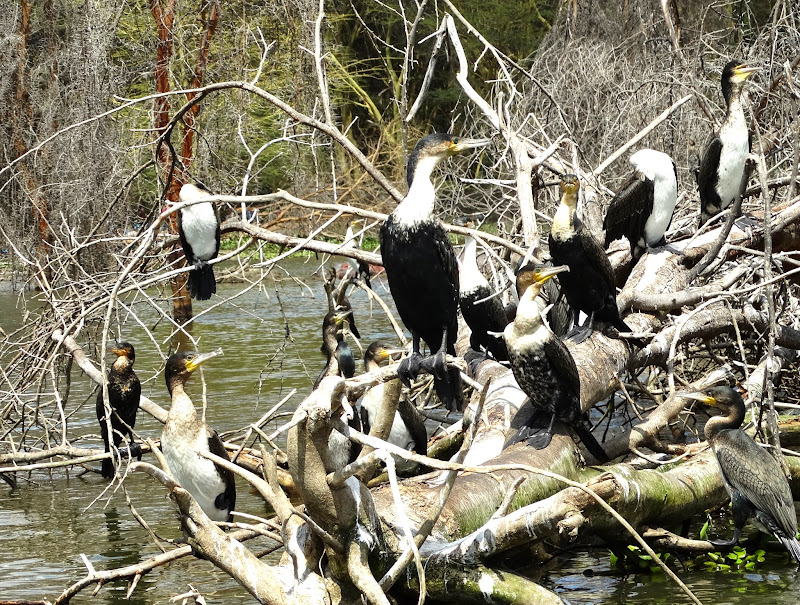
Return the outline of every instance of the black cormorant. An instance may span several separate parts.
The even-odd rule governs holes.
[[[360,248],[360,243],[355,240],[353,228],[364,221],[364,219],[353,219],[348,225],[342,248]],[[365,261],[361,260],[357,260],[358,271],[357,272],[357,276],[367,287],[371,288],[370,273],[370,265]],[[361,336],[356,335],[358,339]]]
[[[603,227],[606,231],[604,246],[608,247],[611,242],[624,236],[629,240],[633,259],[638,260],[646,249],[666,245],[664,235],[671,221],[677,200],[677,173],[675,165],[669,155],[652,149],[642,149],[631,155],[630,162],[636,171],[625,186],[613,199],[604,218]]]
[[[315,380],[313,387],[315,390],[325,376],[339,376],[350,379],[355,373],[355,361],[352,351],[342,335],[342,328],[352,312],[339,310],[327,313],[323,321],[323,343],[320,350],[326,355],[327,361],[326,365]]]
[[[427,455],[427,433],[422,416],[412,404],[405,399],[399,400],[400,392],[399,384],[394,385],[391,381],[386,383],[379,383],[370,388],[364,395],[359,404],[364,413],[362,417],[363,430],[368,433],[377,420],[381,409],[388,405],[396,407],[389,435],[385,440],[407,450],[412,450],[421,455]],[[365,368],[367,372],[378,370],[381,362],[402,351],[393,349],[381,342],[375,341],[366,349],[364,356]],[[416,467],[416,463],[410,463],[400,458],[395,457],[396,467],[399,472],[407,472]],[[387,399],[394,398],[393,402]]]
[[[216,291],[216,284],[213,267],[207,263],[218,255],[220,244],[220,224],[218,215],[212,202],[201,202],[184,207],[179,211],[178,224],[180,238],[187,264],[194,265],[189,274],[187,285],[191,296],[198,300],[208,300]],[[183,184],[179,194],[179,202],[193,201],[211,195],[192,184]]]
[[[773,534],[784,546],[796,562],[800,564],[800,545],[796,539],[797,523],[792,493],[787,480],[777,460],[740,428],[745,416],[745,406],[741,395],[735,390],[727,386],[719,386],[702,393],[682,393],[685,397],[697,400],[707,405],[719,408],[725,415],[711,417],[705,425],[705,437],[711,445],[719,465],[725,486],[730,495],[735,527],[734,536],[729,540],[711,541],[715,546],[726,547],[737,543],[741,535],[743,526],[748,519],[754,518],[765,532]]]
[[[208,517],[214,521],[231,521],[236,497],[234,478],[232,471],[220,467],[210,460],[201,456],[198,452],[209,452],[226,459],[230,459],[222,441],[216,431],[203,422],[185,390],[185,384],[195,370],[210,359],[222,353],[221,349],[210,353],[182,352],[174,354],[166,361],[165,378],[172,402],[162,434],[161,448],[172,475],[179,484],[190,493]]]
[[[141,389],[140,382],[133,368],[135,357],[134,346],[125,342],[109,349],[117,356],[109,371],[107,380],[108,398],[111,411],[110,423],[112,429],[114,446],[118,447],[126,434],[131,454],[141,460],[141,451],[133,442],[133,430],[140,401]],[[105,453],[111,450],[107,431],[106,412],[102,389],[99,389],[96,401],[96,412],[104,445]],[[112,478],[115,474],[113,458],[105,458],[100,465],[103,478]]]
[[[504,306],[498,296],[491,296],[495,293],[477,265],[477,241],[469,236],[465,236],[464,250],[460,266],[460,287],[459,298],[462,314],[471,331],[470,344],[471,348],[476,351],[487,350],[497,361],[506,361],[508,357],[504,340],[496,333],[501,333],[508,322]]]
[[[418,142],[408,161],[407,176],[409,191],[403,200],[382,225],[380,231],[381,253],[389,285],[398,313],[412,335],[412,354],[401,362],[398,373],[405,384],[416,378],[421,368],[428,369],[433,375],[437,395],[450,410],[462,408],[463,398],[459,369],[446,367],[445,353],[455,354],[459,289],[458,267],[452,244],[438,219],[433,214],[436,195],[430,175],[439,162],[455,154],[488,144],[486,140],[461,139],[453,135],[436,133],[425,137]],[[436,352],[432,360],[423,361],[420,351],[420,337],[425,341],[432,353]]]
[[[608,462],[608,456],[592,434],[588,421],[581,410],[579,374],[572,355],[562,341],[553,334],[542,318],[545,303],[539,295],[543,284],[551,277],[567,270],[567,266],[558,266],[539,271],[519,302],[515,321],[508,325],[504,332],[513,374],[518,384],[528,397],[530,404],[534,410],[544,412],[548,417],[543,423],[536,413],[522,425],[506,445],[526,441],[538,450],[547,447],[551,442],[553,424],[556,418],[572,427],[591,454],[600,462]]]
[[[726,64],[723,70],[721,80],[723,96],[727,107],[725,118],[707,146],[701,161],[697,177],[701,206],[701,225],[720,212],[728,207],[738,194],[743,176],[746,158],[750,150],[750,136],[741,101],[741,95],[745,81],[757,68],[750,67],[739,61],[733,60]]]
[[[632,331],[621,319],[616,301],[616,290],[612,266],[602,245],[583,224],[577,216],[578,193],[580,185],[576,176],[569,174],[561,177],[562,200],[554,217],[549,239],[549,249],[553,264],[568,266],[571,271],[558,275],[559,284],[573,311],[574,325],[578,327],[580,310],[588,315],[589,319],[586,326],[567,335],[577,342],[582,342],[590,335],[596,320],[608,322],[621,332]]]

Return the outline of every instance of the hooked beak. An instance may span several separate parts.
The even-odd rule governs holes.
[[[468,150],[483,147],[489,144],[492,141],[489,139],[459,139],[458,142],[451,145],[449,151],[450,155],[461,153]]]
[[[398,348],[390,349],[386,348],[381,350],[380,354],[381,360],[392,359],[396,359],[402,355],[406,352],[404,349],[396,349]]]
[[[744,79],[748,77],[753,73],[760,69],[756,67],[749,67],[745,64],[739,64],[735,69],[736,74]]]
[[[334,318],[336,325],[342,325],[349,316],[353,314],[352,309],[347,311],[339,311],[335,314]]]
[[[187,362],[186,367],[189,372],[193,372],[202,365],[211,359],[215,357],[223,355],[223,351],[221,347],[213,351],[207,353],[199,354],[192,359],[191,361]]]
[[[562,272],[569,272],[570,270],[567,265],[559,265],[561,266],[548,267],[541,270],[536,273],[534,278],[537,283],[543,283],[558,274]]]
[[[685,392],[679,393],[680,396],[686,398],[701,402],[702,403],[709,406],[716,406],[716,399],[711,396],[699,391],[694,391],[690,392]]]

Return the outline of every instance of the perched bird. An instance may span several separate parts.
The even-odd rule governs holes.
[[[354,227],[358,225],[364,221],[364,219],[353,219],[348,225],[342,246],[342,248],[360,248],[360,243],[356,241],[354,234]],[[358,270],[357,274],[359,279],[368,287],[371,288],[370,273],[370,266],[366,261],[358,260],[357,262]],[[361,336],[356,335],[358,339]]]
[[[217,257],[220,245],[220,222],[214,205],[210,202],[201,202],[184,207],[179,211],[178,226],[180,238],[187,264],[194,265],[188,276],[188,287],[191,297],[200,300],[208,300],[216,291],[216,282],[212,266],[207,262]],[[188,202],[203,198],[211,194],[189,183],[182,185],[179,195],[179,202]]]
[[[452,134],[431,134],[420,140],[409,158],[407,173],[409,188],[407,195],[382,225],[380,231],[381,253],[391,293],[400,316],[412,335],[412,353],[401,362],[398,372],[404,384],[410,384],[422,368],[433,374],[436,392],[444,404],[451,410],[461,408],[464,402],[459,371],[446,365],[445,353],[455,354],[459,289],[458,267],[454,250],[441,224],[433,213],[436,195],[430,175],[438,163],[455,154],[488,144],[486,140],[460,139]],[[420,351],[420,337],[424,340],[432,352],[436,352],[431,360],[423,360]]]
[[[343,338],[342,329],[352,311],[339,310],[327,313],[323,321],[323,343],[320,350],[326,355],[327,363],[316,379],[313,387],[315,390],[325,376],[339,376],[350,379],[355,373],[355,361],[352,351],[347,343]]]
[[[664,235],[671,221],[677,200],[677,171],[674,163],[668,154],[650,149],[642,149],[633,154],[629,162],[634,166],[635,172],[623,189],[613,198],[603,222],[603,227],[606,231],[605,246],[608,247],[611,242],[624,236],[630,242],[633,259],[638,260],[647,248],[667,245]]]
[[[361,422],[364,432],[369,433],[379,420],[381,410],[394,408],[393,419],[387,441],[397,446],[423,455],[427,455],[427,433],[422,416],[410,402],[404,399],[400,401],[401,390],[398,379],[384,383],[379,383],[370,388],[359,401],[362,414]],[[366,349],[364,356],[364,365],[367,372],[378,370],[381,362],[390,358],[394,354],[402,353],[402,350],[389,348],[386,344],[376,340]],[[395,456],[396,469],[400,472],[410,472],[416,467],[416,463],[410,463]]]
[[[125,341],[110,349],[117,357],[110,369],[107,378],[108,400],[111,413],[110,418],[114,447],[118,447],[122,441],[123,436],[127,436],[130,453],[141,460],[141,450],[133,440],[133,431],[139,406],[141,391],[140,381],[133,368],[135,357],[134,347]],[[105,452],[110,452],[107,418],[102,389],[99,389],[96,401],[96,413],[99,424]],[[113,458],[102,459],[101,468],[102,477],[109,479],[113,477],[115,473]]]
[[[791,489],[779,463],[740,428],[745,416],[745,406],[741,395],[735,390],[727,386],[719,386],[704,392],[681,393],[686,397],[720,409],[724,415],[711,417],[705,425],[705,437],[711,445],[720,468],[724,485],[730,495],[735,527],[734,536],[729,540],[711,541],[715,546],[722,547],[732,546],[738,542],[747,519],[754,518],[761,530],[774,535],[789,552],[793,559],[800,565],[800,543],[796,540],[797,522]]]
[[[471,330],[470,345],[474,351],[487,350],[497,361],[504,361],[508,359],[505,343],[497,333],[501,333],[508,322],[503,304],[495,294],[488,281],[481,272],[477,263],[477,244],[475,239],[469,236],[465,236],[464,252],[460,265],[460,283],[459,300],[463,318]]]
[[[570,271],[558,275],[559,284],[573,311],[573,323],[577,329],[580,310],[590,316],[587,325],[573,331],[566,335],[576,342],[582,342],[590,336],[596,320],[608,322],[621,332],[632,331],[621,319],[617,305],[613,270],[604,249],[577,216],[579,182],[575,175],[568,174],[561,178],[562,200],[554,217],[549,239],[549,247],[553,265],[568,265]]]
[[[720,212],[728,207],[738,194],[743,176],[746,158],[750,150],[750,137],[741,100],[741,94],[746,80],[757,68],[750,67],[739,61],[733,60],[726,64],[722,72],[721,82],[723,95],[727,108],[726,115],[717,132],[713,135],[704,152],[697,176],[701,206],[701,225]]]
[[[556,280],[549,279],[543,282],[540,295],[550,308],[546,314],[548,323],[553,333],[558,337],[565,336],[572,326],[572,315],[568,301],[561,291]],[[525,292],[531,284],[540,279],[540,273],[550,267],[534,259],[522,264],[516,271],[515,287],[518,299],[521,299]],[[509,318],[509,323],[516,318],[516,305],[513,306],[513,314]],[[508,315],[511,307],[507,306],[506,311]]]
[[[545,303],[539,295],[544,283],[553,276],[569,270],[565,265],[539,271],[519,302],[515,320],[504,329],[504,336],[515,381],[528,397],[530,405],[538,412],[544,413],[547,417],[544,422],[540,422],[542,416],[535,414],[519,427],[517,433],[507,442],[507,446],[524,440],[537,449],[543,449],[551,443],[553,424],[556,418],[572,427],[591,454],[601,462],[608,462],[608,456],[592,434],[588,421],[582,411],[580,403],[580,380],[575,362],[566,346],[549,328],[541,318]]]
[[[230,521],[235,504],[236,496],[234,477],[232,472],[201,456],[199,452],[212,453],[225,459],[230,459],[222,441],[216,431],[203,422],[198,415],[192,402],[185,390],[186,383],[194,371],[210,359],[221,354],[223,350],[219,349],[210,353],[182,352],[173,354],[167,361],[165,369],[165,379],[172,403],[162,433],[161,448],[171,473],[177,482],[190,493],[208,517],[214,521]]]

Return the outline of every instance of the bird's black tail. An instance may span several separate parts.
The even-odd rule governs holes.
[[[782,537],[778,536],[779,539],[796,563],[800,566],[800,544],[797,539],[793,536],[789,537]]]
[[[213,270],[213,266],[203,261],[199,261],[189,273],[187,286],[191,297],[197,300],[208,300],[216,291],[216,282]]]
[[[106,458],[101,461],[101,473],[102,477],[106,479],[110,479],[114,477],[115,471],[113,462],[111,458]]]
[[[609,462],[609,458],[607,454],[591,432],[588,423],[579,422],[574,425],[573,428],[583,444],[589,452],[598,462],[603,463]]]

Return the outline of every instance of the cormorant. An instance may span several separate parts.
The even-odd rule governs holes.
[[[126,434],[130,452],[141,461],[141,451],[133,439],[133,431],[139,406],[141,391],[140,381],[133,368],[135,357],[134,347],[125,341],[109,350],[117,356],[109,371],[107,381],[108,399],[111,410],[110,424],[112,429],[114,447],[118,447]],[[96,401],[96,413],[106,453],[110,451],[110,446],[107,429],[106,414],[102,389],[99,389]],[[109,479],[115,475],[113,458],[102,459],[101,468],[102,477]]]
[[[508,357],[504,340],[496,333],[501,333],[508,323],[504,306],[491,287],[488,281],[481,272],[477,263],[477,244],[475,239],[469,236],[465,236],[464,252],[460,266],[460,283],[459,300],[463,318],[471,330],[470,347],[476,351],[487,350],[497,361],[506,361]]]
[[[547,312],[547,321],[554,334],[559,337],[564,336],[572,326],[572,317],[569,304],[559,287],[556,280],[549,279],[543,282],[540,295],[550,308]],[[515,287],[518,299],[521,299],[528,287],[539,278],[541,272],[550,268],[537,260],[531,260],[516,269],[516,280]],[[509,318],[509,322],[513,321],[516,316],[516,305],[513,306],[513,314]],[[511,311],[511,307],[507,305],[506,310],[508,315]]]
[[[736,544],[741,536],[743,526],[748,519],[754,518],[762,531],[773,534],[789,552],[793,559],[800,564],[800,543],[796,540],[797,522],[791,489],[779,463],[740,428],[745,416],[745,406],[741,395],[735,390],[727,386],[718,386],[705,392],[685,393],[681,395],[720,409],[725,415],[711,417],[705,425],[705,437],[711,445],[720,468],[724,484],[730,495],[735,527],[734,536],[729,540],[711,540],[715,546],[726,547]]]
[[[562,200],[554,217],[549,239],[549,248],[552,261],[555,265],[567,265],[571,271],[558,275],[559,284],[572,309],[575,329],[568,335],[576,342],[582,342],[589,337],[596,320],[606,321],[622,332],[632,331],[621,319],[616,301],[616,292],[613,270],[604,249],[577,216],[579,183],[576,175],[566,174],[561,179]],[[590,316],[586,326],[577,330],[580,310]]]
[[[601,462],[608,462],[608,456],[593,436],[588,421],[581,410],[579,374],[572,355],[562,341],[553,334],[541,317],[545,304],[539,294],[543,284],[553,276],[568,270],[567,266],[559,266],[539,271],[519,302],[515,320],[505,328],[504,335],[514,376],[518,384],[528,397],[530,405],[537,411],[543,412],[550,417],[542,423],[535,413],[505,445],[526,441],[537,449],[543,449],[551,443],[553,423],[557,419],[571,426],[592,455]]]
[[[455,154],[488,144],[486,140],[461,139],[453,135],[436,133],[426,136],[418,142],[408,161],[407,176],[409,187],[407,195],[382,225],[380,231],[381,253],[389,285],[398,313],[412,335],[412,354],[401,362],[398,373],[402,381],[408,385],[423,368],[433,373],[436,392],[444,404],[451,410],[461,408],[464,403],[459,370],[446,367],[445,353],[455,354],[459,289],[458,267],[452,244],[438,219],[434,216],[435,190],[430,174],[439,162]],[[420,337],[424,340],[434,355],[432,360],[423,360],[420,351]]]
[[[697,177],[701,207],[701,225],[720,212],[728,207],[738,194],[743,176],[746,158],[750,150],[750,137],[741,101],[741,95],[745,81],[757,68],[749,67],[740,61],[734,60],[726,64],[722,72],[721,82],[723,95],[727,108],[725,118],[707,146],[701,161]]]
[[[323,321],[323,343],[320,350],[326,355],[327,361],[326,365],[315,380],[314,387],[315,390],[325,376],[341,376],[345,378],[351,378],[355,373],[355,362],[353,354],[349,346],[341,334],[342,327],[352,312],[339,310],[327,313]]]
[[[642,149],[632,155],[630,161],[636,171],[622,190],[613,198],[603,222],[603,227],[606,231],[604,246],[608,247],[611,242],[624,236],[629,240],[633,259],[638,260],[646,249],[666,245],[664,234],[670,224],[677,200],[677,172],[674,162],[667,154],[651,149]]]
[[[421,455],[427,455],[427,432],[424,424],[424,420],[415,407],[405,399],[399,400],[400,392],[400,384],[393,385],[392,381],[385,383],[379,383],[370,388],[364,395],[360,402],[363,430],[368,433],[377,420],[381,409],[388,405],[397,406],[387,441],[407,450],[412,450]],[[375,341],[366,349],[364,356],[364,365],[367,372],[378,370],[381,362],[402,351],[391,349],[384,343]],[[408,472],[416,467],[416,463],[409,463],[400,458],[394,458],[398,472]],[[393,402],[387,398],[394,398]]]
[[[364,221],[364,219],[353,219],[348,225],[342,248],[360,248],[360,243],[356,242],[353,227]],[[368,287],[371,288],[370,273],[369,263],[362,260],[357,260],[358,270],[357,274],[359,279]],[[360,338],[358,334],[356,338]]]
[[[207,263],[218,255],[220,244],[220,222],[214,205],[210,202],[201,202],[184,207],[179,211],[178,226],[180,239],[187,263],[194,266],[189,273],[187,284],[191,297],[200,300],[208,300],[216,291],[216,284],[213,267]],[[192,184],[182,185],[179,195],[179,202],[193,201],[211,195]]]
[[[236,498],[234,478],[232,471],[219,467],[209,459],[200,456],[198,452],[209,452],[226,459],[230,459],[222,441],[216,431],[203,422],[196,412],[194,405],[185,390],[185,384],[195,370],[210,359],[222,353],[221,349],[209,353],[181,352],[173,354],[167,361],[165,369],[165,379],[172,402],[162,434],[161,448],[172,475],[179,484],[190,493],[208,517],[214,521],[231,521]]]

